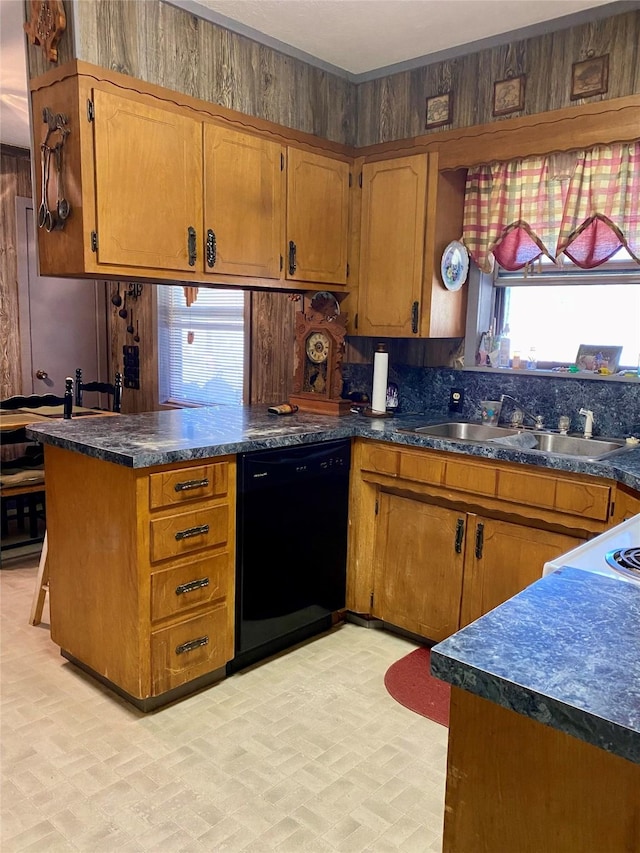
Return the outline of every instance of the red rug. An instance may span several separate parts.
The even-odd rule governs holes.
[[[385,686],[390,695],[403,706],[444,726],[448,726],[449,720],[450,685],[433,677],[430,673],[430,652],[428,648],[420,647],[397,661],[387,670],[384,680]]]

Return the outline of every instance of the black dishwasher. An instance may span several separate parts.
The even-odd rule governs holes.
[[[238,455],[235,657],[227,666],[228,671],[235,671],[331,627],[333,612],[345,606],[350,440],[339,440],[242,454]]]

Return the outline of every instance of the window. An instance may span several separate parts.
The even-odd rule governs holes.
[[[496,328],[509,327],[511,355],[519,352],[524,365],[531,347],[535,347],[538,366],[573,365],[580,344],[623,347],[619,367],[637,368],[640,351],[640,268],[623,248],[606,263],[592,270],[579,269],[567,259],[560,271],[549,259],[543,259],[539,271],[525,276],[522,272],[510,273],[500,269],[496,281]]]
[[[243,403],[245,347],[245,295],[241,290],[199,288],[196,300],[187,308],[183,287],[159,285],[157,297],[158,307],[159,380],[160,400],[186,404],[238,404]]]

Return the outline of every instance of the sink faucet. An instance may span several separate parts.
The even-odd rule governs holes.
[[[526,409],[518,400],[507,394],[502,394],[500,398],[501,403],[504,403],[505,398],[511,400],[521,410],[524,415],[533,421],[536,429],[544,429],[544,421],[543,416],[533,414]]]
[[[585,421],[584,438],[589,439],[592,437],[593,426],[594,416],[593,411],[583,408],[579,409],[579,414],[585,416]]]

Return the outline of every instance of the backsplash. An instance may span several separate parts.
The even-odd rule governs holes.
[[[502,393],[513,396],[529,411],[543,416],[547,428],[556,428],[560,415],[569,415],[571,422],[570,431],[583,431],[585,418],[578,414],[580,408],[591,409],[594,414],[594,435],[614,437],[640,436],[640,382],[632,378],[629,382],[589,380],[566,376],[559,377],[476,372],[441,368],[429,368],[389,364],[389,381],[397,383],[399,390],[399,413],[428,413],[430,417],[448,416],[449,393],[452,388],[462,389],[464,393],[463,412],[455,417],[480,419],[479,401],[483,399],[499,400]],[[361,391],[371,395],[373,368],[372,364],[355,364],[345,363],[344,367],[345,387],[346,392]],[[515,404],[505,400],[501,421],[508,421]]]

